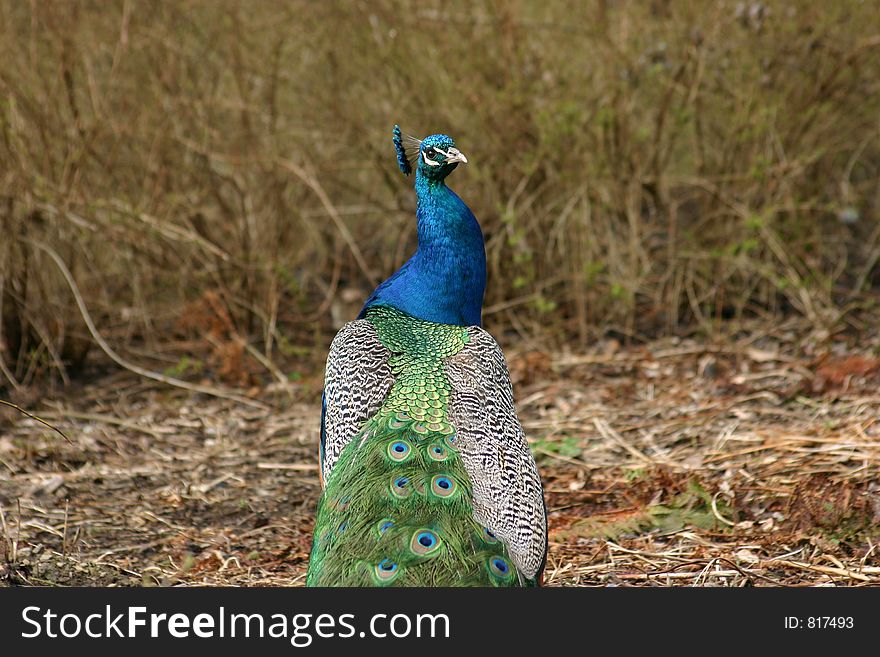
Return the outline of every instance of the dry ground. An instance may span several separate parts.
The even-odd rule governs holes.
[[[521,414],[544,477],[550,521],[550,547],[545,583],[552,586],[595,585],[657,586],[876,585],[880,583],[880,369],[876,344],[831,343],[819,349],[784,328],[721,344],[668,340],[625,349],[612,340],[579,354],[511,350],[510,363]],[[320,393],[318,379],[250,391],[266,409],[171,389],[120,371],[30,407],[71,436],[71,445],[40,424],[7,408],[0,420],[1,584],[11,585],[302,585],[318,491],[316,453]]]

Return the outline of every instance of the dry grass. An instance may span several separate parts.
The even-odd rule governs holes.
[[[537,350],[513,351],[510,360],[522,417],[545,479],[551,531],[546,583],[552,586],[606,585],[657,586],[879,585],[880,581],[880,369],[876,343],[818,345],[798,323],[720,343],[667,339],[631,349],[608,340],[588,352],[551,354]],[[72,446],[32,419],[9,412],[0,442],[3,518],[0,581],[7,584],[158,585],[302,585],[317,494],[316,449],[319,408],[319,374],[295,384],[273,384],[252,392],[272,409],[267,412],[225,400],[184,393],[119,372],[42,404],[40,416],[60,425],[74,440]]]
[[[341,298],[359,299],[403,261],[414,243],[413,194],[396,169],[389,134],[395,121],[416,134],[443,129],[455,135],[473,163],[455,173],[454,183],[486,228],[490,273],[486,318],[492,330],[584,345],[608,332],[621,336],[699,331],[710,335],[748,317],[798,316],[829,332],[858,324],[859,313],[876,302],[880,256],[880,123],[880,40],[876,2],[588,2],[385,0],[367,3],[147,1],[0,2],[0,332],[0,386],[20,393],[48,376],[66,383],[100,343],[86,326],[53,252],[70,272],[100,333],[122,361],[138,366],[172,337],[212,343],[215,361],[167,363],[183,379],[210,371],[234,380],[242,369],[278,379],[292,354],[314,347],[346,312]],[[194,314],[210,294],[223,330],[179,319]],[[303,344],[293,338],[317,324],[321,330]]]

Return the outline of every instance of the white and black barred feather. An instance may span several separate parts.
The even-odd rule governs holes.
[[[322,427],[321,468],[324,482],[326,482],[342,450],[359,431],[367,420],[379,410],[393,384],[392,370],[388,363],[391,352],[380,342],[375,328],[368,320],[357,320],[345,324],[339,331],[332,342],[325,369],[324,400]]]
[[[492,336],[480,327],[468,327],[470,340],[462,350],[447,361],[446,371],[452,387],[452,395],[449,412],[450,420],[457,429],[457,445],[473,487],[474,518],[504,542],[518,570],[526,577],[533,578],[543,569],[547,548],[546,512],[540,476],[516,413],[510,376],[502,350]]]

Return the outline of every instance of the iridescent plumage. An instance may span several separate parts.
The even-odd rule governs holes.
[[[485,277],[485,258],[481,231],[468,207],[444,184],[445,177],[465,158],[445,134],[419,140],[406,136],[395,126],[394,141],[402,173],[417,172],[419,248],[411,259],[371,295],[358,319],[342,328],[332,343],[326,367],[321,446],[321,469],[326,488],[319,504],[308,576],[308,585],[447,585],[533,585],[538,581],[546,556],[546,520],[541,482],[515,411],[508,371],[500,347],[479,325]]]

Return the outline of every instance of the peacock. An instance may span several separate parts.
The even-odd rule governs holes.
[[[395,125],[393,135],[399,168],[406,176],[415,173],[418,246],[414,255],[368,297],[357,319],[343,326],[332,341],[326,364],[321,423],[320,466],[323,493],[318,506],[307,579],[308,586],[534,586],[540,584],[547,553],[546,509],[540,476],[516,414],[508,367],[499,345],[481,326],[482,303],[486,282],[486,258],[482,230],[470,209],[445,183],[447,176],[466,159],[449,136],[436,133],[421,140],[405,134]]]

